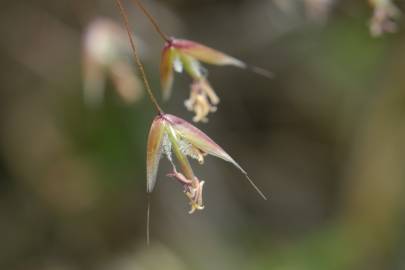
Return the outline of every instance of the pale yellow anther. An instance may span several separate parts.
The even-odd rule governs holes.
[[[190,111],[194,111],[195,115],[193,119],[194,122],[208,122],[207,115],[211,112],[215,112],[217,108],[215,105],[219,104],[219,99],[212,88],[206,80],[205,78],[201,78],[194,82],[191,87],[191,91],[189,99],[185,101],[186,108]]]
[[[190,202],[191,210],[190,208],[189,214],[191,214],[195,212],[195,210],[203,210],[204,208],[202,198],[202,191],[204,183],[204,181],[199,182],[197,179],[197,183],[196,187],[193,187],[189,186],[187,191],[185,193],[188,198],[189,198]]]

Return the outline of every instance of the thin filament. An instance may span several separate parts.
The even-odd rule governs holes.
[[[154,27],[156,31],[161,37],[164,41],[169,42],[170,42],[170,38],[162,31],[157,22],[154,18],[147,10],[139,0],[133,0],[133,1],[141,10],[147,17]]]
[[[265,200],[269,199],[267,197],[253,181],[248,175],[246,172],[244,173],[246,178],[249,182],[251,185],[264,200]]]
[[[150,197],[148,194],[147,201],[147,211],[146,215],[147,213],[146,220],[146,243],[148,247],[150,244]]]
[[[267,70],[260,67],[248,65],[246,65],[246,68],[252,72],[267,78],[269,79],[273,79],[274,77],[274,73],[271,73],[273,72]]]

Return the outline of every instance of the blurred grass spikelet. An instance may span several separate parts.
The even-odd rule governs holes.
[[[119,95],[126,103],[130,104],[136,102],[142,95],[142,85],[132,65],[128,60],[131,53],[127,45],[127,39],[125,31],[112,20],[104,18],[97,18],[89,24],[85,33],[83,45],[83,67],[84,95],[85,103],[89,106],[99,106],[103,101],[105,93],[106,81],[110,79]]]
[[[385,33],[393,33],[397,31],[397,26],[396,22],[399,18],[401,14],[400,10],[397,7],[392,0],[368,0],[374,9],[372,18],[370,22],[370,32],[372,36],[377,37],[381,36]]]

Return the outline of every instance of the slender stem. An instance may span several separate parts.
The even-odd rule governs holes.
[[[121,0],[116,0],[116,3],[120,11],[129,39],[132,51],[134,55],[135,61],[138,67],[146,89],[148,93],[149,97],[159,114],[163,114],[163,111],[159,105],[152,91],[148,80],[142,63],[138,55],[138,53],[133,39],[131,33],[132,32],[129,25],[128,18]]]
[[[147,17],[154,27],[156,31],[161,37],[165,42],[170,42],[170,38],[162,31],[157,22],[154,18],[147,10],[139,0],[132,0]]]

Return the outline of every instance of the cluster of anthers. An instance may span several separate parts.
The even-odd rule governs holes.
[[[207,115],[211,112],[215,112],[217,109],[216,105],[220,102],[219,98],[206,79],[203,78],[195,81],[191,84],[191,90],[189,99],[184,102],[186,108],[190,111],[194,111],[195,115],[193,118],[193,122],[207,122],[208,120]]]
[[[202,194],[203,189],[204,181],[198,181],[200,180],[196,177],[192,180],[187,179],[184,175],[176,171],[175,167],[173,172],[166,175],[169,177],[175,178],[177,180],[182,184],[184,188],[184,192],[188,198],[189,199],[191,208],[189,212],[191,214],[195,212],[195,210],[203,210],[204,208]]]

